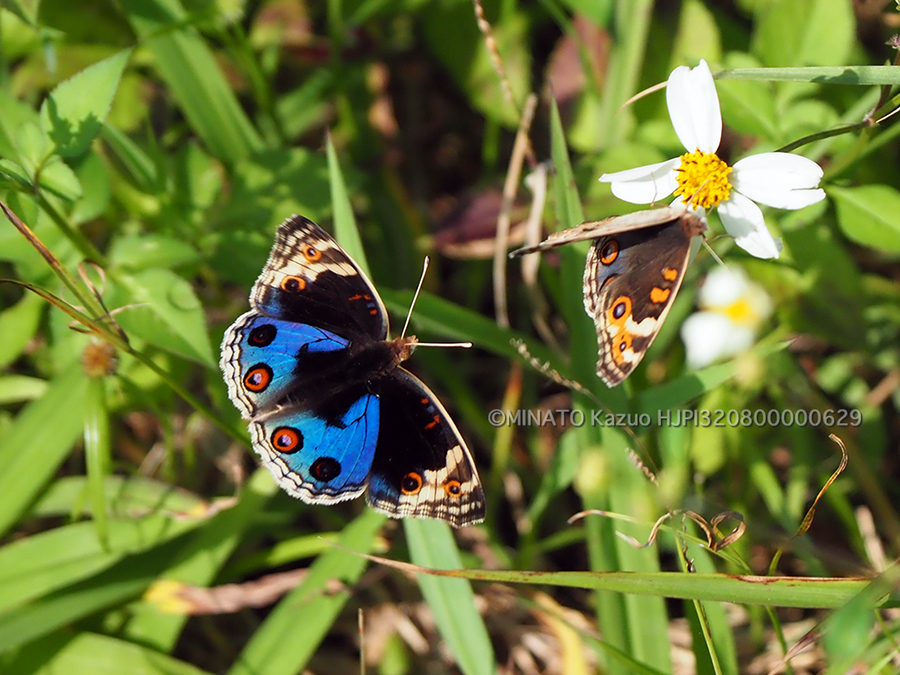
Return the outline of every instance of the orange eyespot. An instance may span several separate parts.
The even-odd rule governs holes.
[[[322,252],[311,245],[306,245],[302,251],[304,256],[308,262],[317,262],[322,257]]]
[[[273,375],[272,370],[264,364],[257,364],[248,371],[243,380],[244,386],[250,391],[256,393],[264,391],[270,385]]]
[[[302,277],[292,276],[287,276],[280,282],[280,288],[286,292],[291,293],[298,293],[306,288],[306,281]]]
[[[619,252],[619,245],[617,241],[613,239],[604,244],[600,252],[600,261],[605,265],[611,265],[616,259]]]
[[[423,482],[422,477],[418,472],[408,472],[403,478],[401,482],[401,490],[404,495],[415,495],[421,490]]]
[[[618,324],[622,323],[631,315],[632,307],[631,300],[626,296],[620,296],[614,300],[612,305],[608,312],[608,320],[612,323]]]
[[[443,486],[446,493],[450,496],[454,497],[458,497],[462,494],[461,482],[455,479],[450,479],[445,482]]]
[[[275,430],[271,436],[271,441],[276,450],[283,453],[291,453],[302,449],[303,445],[303,438],[301,433],[296,429],[289,427],[280,427]]]
[[[614,360],[618,365],[622,366],[626,364],[625,353],[628,351],[633,351],[633,344],[632,337],[629,333],[623,332],[615,337],[613,348],[611,354]]]

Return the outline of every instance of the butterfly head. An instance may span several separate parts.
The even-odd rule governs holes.
[[[419,343],[415,336],[400,336],[386,343],[390,345],[391,351],[394,357],[394,363],[398,364],[410,358]]]

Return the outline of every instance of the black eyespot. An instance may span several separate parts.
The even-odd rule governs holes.
[[[271,324],[263,324],[251,330],[248,339],[249,345],[256,347],[266,347],[274,340],[277,334],[277,330],[275,326]]]
[[[623,341],[619,343],[618,347],[620,352],[624,352],[626,350],[627,346],[626,342],[623,339]]]
[[[615,261],[619,252],[619,246],[617,240],[609,240],[603,247],[600,252],[600,259],[603,264],[608,265]]]
[[[270,440],[277,451],[288,454],[301,450],[303,446],[303,437],[299,430],[291,427],[279,427],[273,433]]]
[[[323,457],[317,458],[310,468],[310,472],[313,478],[322,482],[327,482],[337,477],[341,472],[341,466],[338,461],[330,457]]]
[[[614,306],[613,311],[613,315],[615,319],[619,319],[625,314],[626,308],[626,304],[624,301],[620,301]]]
[[[306,282],[303,278],[295,276],[287,276],[281,281],[280,285],[281,289],[289,293],[298,293],[306,288]]]
[[[412,495],[416,494],[421,490],[423,482],[420,474],[416,472],[409,472],[401,479],[401,490],[404,495]]]

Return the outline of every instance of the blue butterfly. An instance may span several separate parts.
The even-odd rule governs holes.
[[[389,325],[384,305],[369,279],[332,237],[308,219],[294,215],[279,226],[272,252],[250,295],[251,310],[239,317],[224,335],[220,364],[231,400],[249,422],[253,447],[283,489],[308,503],[327,504],[354,498],[366,492],[369,505],[392,517],[435,517],[457,527],[483,521],[485,509],[483,489],[469,449],[444,408],[427,386],[399,365],[410,356],[418,341],[413,336],[387,340]]]

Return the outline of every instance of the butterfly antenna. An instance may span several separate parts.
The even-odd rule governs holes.
[[[723,267],[727,267],[727,266],[716,253],[711,247],[708,242],[704,235],[701,239],[703,245],[718,264]]]
[[[430,263],[430,259],[427,255],[424,260],[422,274],[413,298],[410,307],[400,338],[404,338],[406,334],[410,321],[412,313],[419,295],[423,284],[426,273]],[[429,343],[417,342],[416,347],[457,347],[470,348],[474,345],[470,342],[448,343]]]
[[[422,287],[426,273],[430,263],[430,258],[425,255],[423,266],[423,270],[418,285],[411,303],[401,335],[402,339],[405,335],[409,325],[412,313],[416,303]]]

